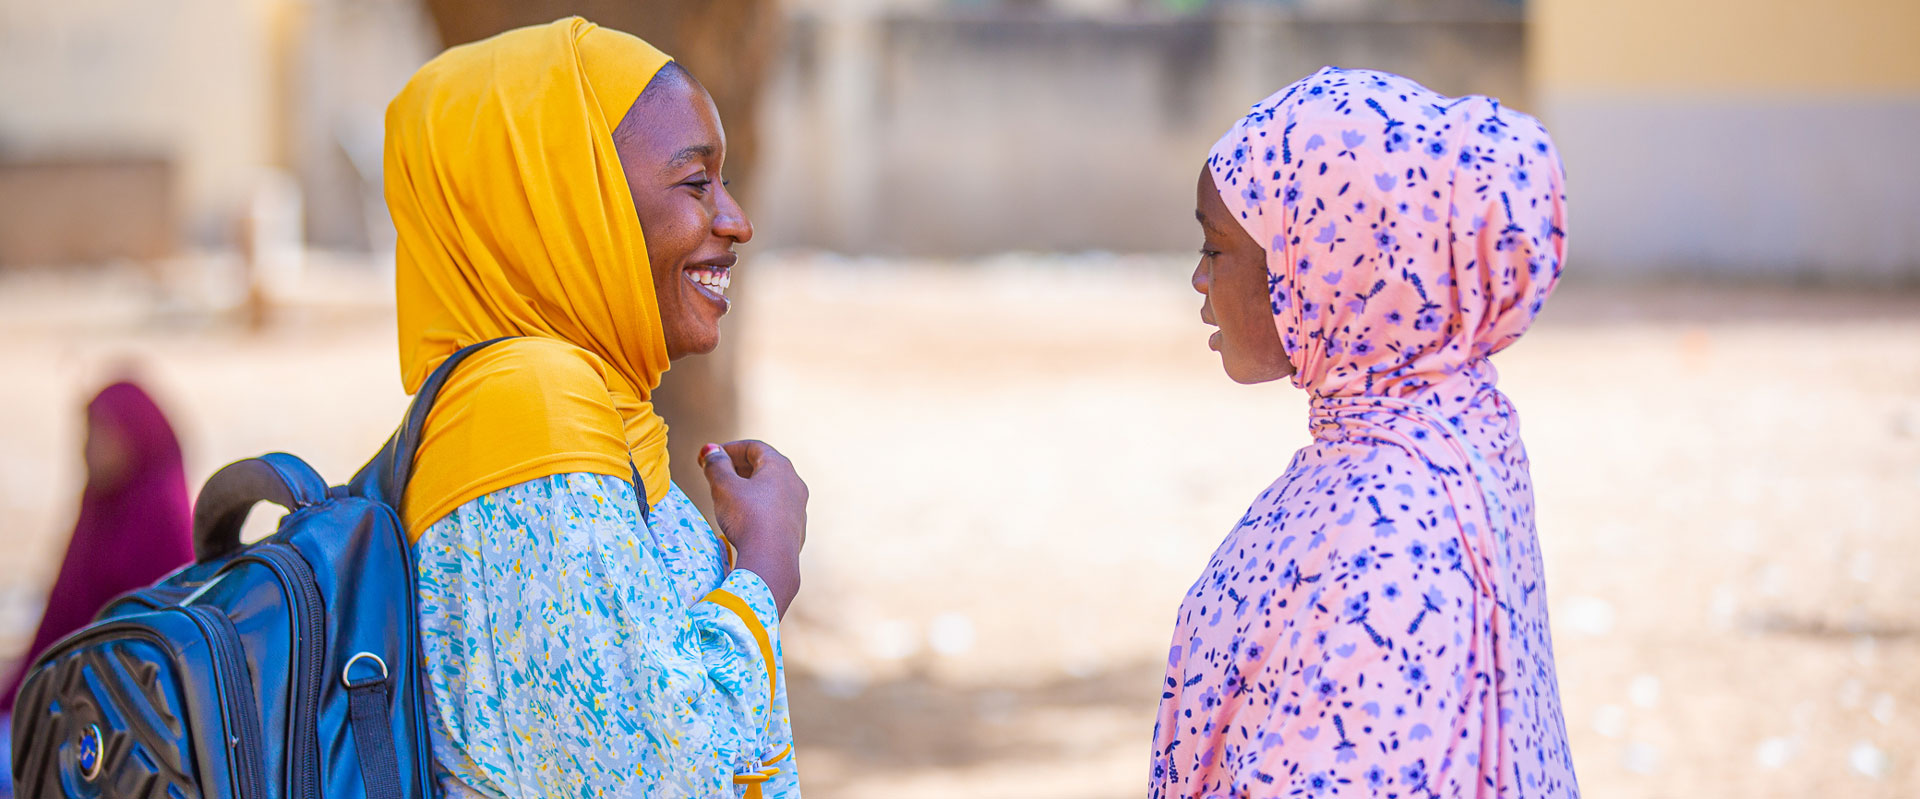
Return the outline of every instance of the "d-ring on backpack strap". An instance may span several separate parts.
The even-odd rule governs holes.
[[[390,704],[390,674],[388,666],[375,652],[354,653],[342,668],[339,678],[348,695],[349,725],[354,742],[367,799],[401,799],[405,796],[395,744]],[[348,482],[347,493],[381,502],[399,512],[426,421],[442,387],[458,364],[479,350],[510,337],[504,337],[467,345],[446,358],[429,376],[411,402],[402,424],[377,455]]]
[[[360,652],[351,657],[343,668],[339,679],[348,692],[349,725],[354,739],[367,799],[403,799],[404,793],[399,773],[398,757],[393,742],[391,716],[389,708],[389,671],[384,661],[371,652]],[[353,676],[356,665],[364,662],[369,665],[360,670],[371,673],[357,680]]]
[[[368,799],[402,799],[397,756],[393,743],[387,665],[375,654],[362,652],[351,657],[339,676],[349,695],[349,722],[358,752]],[[347,493],[384,503],[399,513],[426,423],[440,391],[459,364],[483,348],[515,337],[501,337],[465,346],[447,357],[427,378],[415,395],[401,425],[376,456],[349,481]],[[643,518],[650,521],[646,487],[630,457],[634,490]]]

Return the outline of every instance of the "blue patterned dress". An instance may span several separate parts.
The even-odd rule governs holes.
[[[533,799],[560,797],[799,797],[774,597],[764,582],[749,570],[728,571],[726,547],[677,485],[644,519],[629,482],[596,474],[562,474],[528,481],[467,502],[428,528],[416,544],[423,647],[435,718],[433,746],[440,786],[446,795]]]

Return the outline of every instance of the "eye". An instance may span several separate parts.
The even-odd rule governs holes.
[[[691,179],[684,181],[679,185],[692,188],[697,194],[704,195],[709,191],[713,182],[710,178],[706,177],[704,173]]]

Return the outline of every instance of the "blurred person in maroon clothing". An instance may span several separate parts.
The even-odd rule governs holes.
[[[145,391],[132,382],[121,381],[105,387],[88,405],[85,450],[87,480],[77,521],[32,644],[22,656],[0,697],[0,727],[10,728],[12,706],[29,665],[51,645],[90,622],[108,601],[124,592],[150,584],[192,559],[191,512],[180,445],[164,414]]]

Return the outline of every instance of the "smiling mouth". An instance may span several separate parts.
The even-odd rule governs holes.
[[[729,303],[726,292],[730,284],[730,267],[714,265],[701,265],[685,268],[684,273],[688,280],[703,294],[709,298],[724,305]]]

